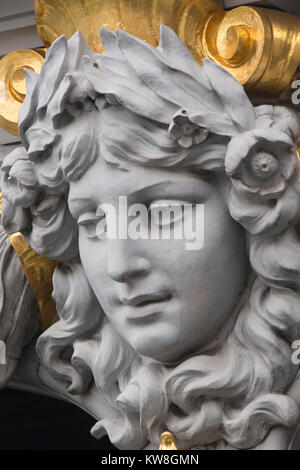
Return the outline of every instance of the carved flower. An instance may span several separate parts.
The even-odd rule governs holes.
[[[2,173],[1,188],[5,199],[15,206],[24,208],[29,207],[37,200],[39,192],[36,188],[38,182],[35,174],[34,165],[30,160],[28,160],[27,154],[24,148],[18,148],[12,152],[5,158],[1,169]]]
[[[181,147],[188,148],[192,146],[192,145],[199,144],[206,140],[209,134],[208,129],[200,126],[193,122],[191,120],[185,110],[182,110],[174,116],[172,121],[169,127],[169,134],[172,138],[178,142]]]
[[[288,134],[274,128],[266,127],[267,128],[257,129],[234,137],[229,144],[225,160],[225,165],[227,173],[231,176],[233,185],[236,189],[256,194],[264,198],[275,198],[280,196],[285,190],[289,181],[295,173],[297,164],[297,160],[296,145]]]

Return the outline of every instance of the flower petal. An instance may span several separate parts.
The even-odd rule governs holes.
[[[257,181],[253,181],[247,180],[247,182],[243,179],[235,178],[231,177],[232,184],[236,190],[245,193],[249,193],[254,194],[259,193],[259,192],[261,188],[261,183]]]
[[[237,136],[232,138],[228,145],[226,154],[225,159],[225,169],[227,174],[232,176],[237,171],[240,164],[248,155],[251,150],[255,145],[258,141],[258,139],[252,132],[248,132]]]
[[[196,130],[193,136],[193,144],[199,144],[203,142],[208,138],[209,134],[209,133],[208,129],[203,128],[199,128],[198,133]]]
[[[169,130],[168,132],[171,137],[175,140],[177,140],[182,134],[182,130],[180,125],[173,122],[170,125]]]
[[[297,114],[296,110],[289,109],[285,106],[262,105],[255,108],[256,113],[257,117],[257,128],[265,127],[265,121],[271,121],[271,127],[276,130],[285,133],[289,135],[294,142],[299,138],[300,132],[300,121]]]
[[[298,157],[297,158],[296,150],[295,153],[288,151],[282,151],[280,154],[280,158],[279,171],[282,176],[288,181],[289,181],[294,174],[296,170]]]
[[[286,188],[287,184],[285,179],[279,174],[275,174],[270,180],[263,183],[260,191],[260,195],[265,198],[278,198],[283,192]]]
[[[178,112],[180,113],[175,114],[173,120],[176,124],[183,125],[191,122],[187,115],[186,116],[185,112],[183,116],[182,112]]]
[[[182,146],[184,148],[188,148],[192,146],[193,144],[193,137],[191,136],[187,136],[183,135],[177,140],[181,147]]]
[[[257,126],[258,128],[262,127],[265,128],[271,127],[273,123],[273,119],[269,116],[261,116],[257,121]]]
[[[292,146],[293,145],[293,141],[291,139],[286,133],[282,132],[277,129],[269,127],[265,128],[256,128],[253,132],[254,136],[259,140],[263,139],[271,143],[277,144],[284,144],[288,146]]]

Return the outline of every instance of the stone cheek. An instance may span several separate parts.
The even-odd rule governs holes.
[[[33,93],[20,112],[20,132],[24,149],[5,158],[2,169],[2,183],[6,196],[2,224],[9,226],[9,218],[23,216],[20,230],[36,251],[57,262],[53,277],[53,297],[56,303],[59,319],[39,336],[36,345],[32,341],[14,380],[42,391],[44,384],[50,392],[83,407],[98,420],[91,432],[98,440],[106,433],[119,449],[141,449],[148,445],[158,447],[161,433],[167,429],[174,434],[179,448],[187,449],[226,442],[233,448],[272,448],[274,441],[271,427],[280,426],[279,448],[286,446],[299,419],[300,392],[296,377],[298,368],[290,359],[291,345],[300,331],[298,315],[300,302],[299,221],[300,201],[299,164],[290,127],[299,126],[299,116],[283,108],[289,118],[281,120],[282,106],[270,106],[263,109],[263,126],[258,125],[258,114],[242,86],[220,66],[208,60],[198,66],[174,32],[162,25],[160,51],[123,31],[101,31],[107,54],[96,56],[87,49],[79,32],[69,40],[61,36],[50,49],[40,76],[31,75]],[[114,238],[98,239],[96,231],[102,202],[114,205],[122,196],[151,208],[151,204],[204,206],[204,244],[196,253],[186,250],[182,239],[133,239],[119,235]],[[37,309],[23,272],[13,275],[15,256],[4,232],[0,236],[0,270],[4,277],[3,290],[14,293],[0,312],[0,339],[16,335],[11,356],[16,362],[37,328]],[[280,144],[282,165],[264,145],[273,149]],[[186,104],[190,121],[175,119]],[[272,184],[266,186],[264,175],[267,171]],[[6,385],[9,376],[7,372],[0,385]],[[172,121],[181,126],[169,128]]]

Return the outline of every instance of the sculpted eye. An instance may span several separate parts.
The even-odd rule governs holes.
[[[97,237],[102,238],[105,236],[106,230],[106,218],[104,213],[97,215],[91,212],[87,213],[81,215],[78,219],[78,224],[84,231],[89,238]]]
[[[148,203],[148,212],[151,219],[151,222],[162,227],[173,224],[183,219],[184,215],[184,207],[191,204],[190,202],[181,200],[155,200]]]

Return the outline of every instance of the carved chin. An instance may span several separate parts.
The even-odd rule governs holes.
[[[134,338],[130,343],[133,348],[138,354],[162,363],[177,363],[183,358],[178,352],[178,332],[173,328],[167,325],[164,327],[156,327],[156,333],[151,334],[145,331],[141,335]]]

